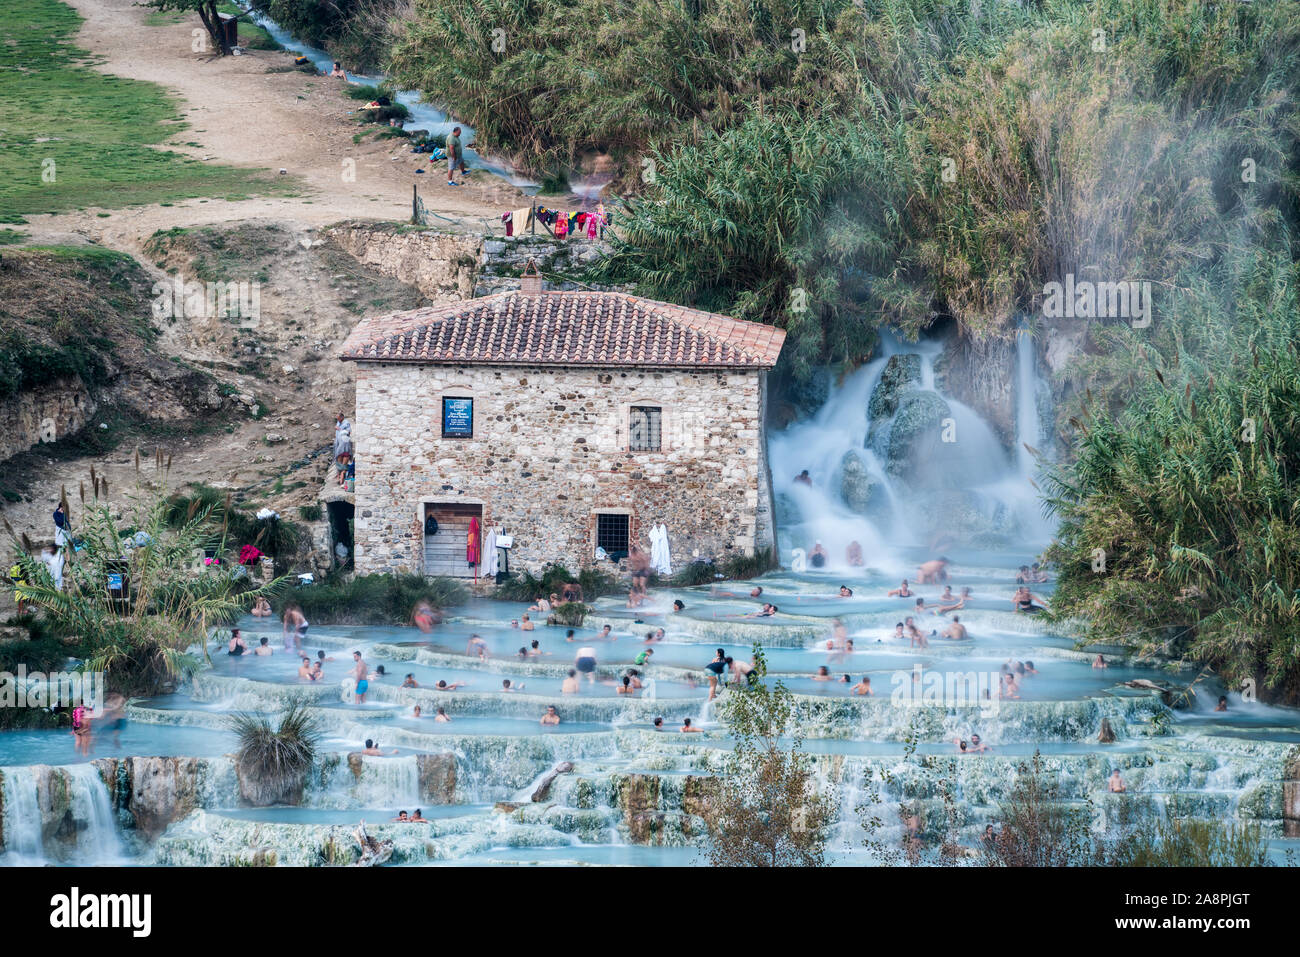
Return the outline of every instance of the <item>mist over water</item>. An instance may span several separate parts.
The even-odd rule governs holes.
[[[1016,436],[1009,450],[978,412],[937,388],[934,365],[944,346],[937,339],[908,344],[885,332],[876,358],[832,383],[824,403],[814,414],[768,436],[781,563],[788,566],[820,541],[829,554],[828,570],[847,568],[846,552],[852,541],[861,545],[866,565],[893,574],[914,564],[904,551],[968,547],[1038,551],[1050,541],[1054,525],[1042,516],[1041,492],[1032,484],[1040,465],[1026,444],[1041,452],[1045,446],[1040,405],[1048,394],[1040,377],[1031,337],[1024,331],[1017,338],[1016,380],[1013,388]],[[899,455],[892,433],[902,412],[874,419],[870,410],[890,358],[916,356],[916,377],[897,393],[915,402],[939,400],[946,412],[936,426],[918,432],[904,448],[911,460],[890,462],[888,457]],[[858,470],[848,481],[870,489],[867,495],[849,496],[845,478],[847,470]],[[807,469],[811,484],[796,480]]]

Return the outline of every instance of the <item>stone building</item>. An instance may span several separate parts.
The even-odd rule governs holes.
[[[515,291],[362,320],[344,343],[341,358],[357,364],[353,436],[356,449],[355,560],[358,573],[407,571],[470,576],[465,544],[470,521],[511,534],[510,570],[534,570],[557,560],[573,570],[595,562],[598,548],[615,560],[635,541],[647,548],[650,526],[665,524],[676,565],[694,556],[719,558],[774,544],[772,498],[763,437],[767,373],[776,363],[785,335],[780,329],[615,292],[546,292],[534,271]]]

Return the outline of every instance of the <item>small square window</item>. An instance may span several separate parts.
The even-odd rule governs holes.
[[[631,406],[629,413],[629,451],[661,451],[661,407]]]
[[[455,397],[445,396],[442,401],[442,437],[473,438],[473,399],[466,397]]]
[[[619,561],[629,553],[629,516],[625,514],[609,514],[601,513],[596,516],[597,520],[596,531],[596,546],[603,549],[611,561]]]

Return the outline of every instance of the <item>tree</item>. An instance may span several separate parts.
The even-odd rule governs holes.
[[[749,683],[728,690],[718,706],[736,745],[726,764],[719,791],[717,812],[709,823],[711,841],[706,853],[712,866],[820,866],[824,863],[825,845],[837,805],[833,792],[819,789],[809,757],[802,752],[794,697],[779,680],[769,687],[766,681],[766,662],[760,645],[754,644],[754,667]]]
[[[139,5],[165,12],[197,13],[213,44],[222,56],[230,55],[232,51],[226,39],[221,18],[218,9],[218,0],[149,0]],[[243,19],[251,14],[251,10],[241,10],[235,19]]]
[[[859,804],[854,809],[865,834],[863,845],[879,864],[886,866],[953,865],[971,853],[960,841],[956,786],[958,771],[956,760],[934,756],[918,756],[923,721],[916,714],[904,739],[904,758],[896,767],[887,762],[868,770],[864,777]],[[902,837],[896,842],[890,839],[891,830],[886,827],[887,818],[896,818]]]

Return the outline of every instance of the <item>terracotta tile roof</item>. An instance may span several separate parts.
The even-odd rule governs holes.
[[[513,365],[770,368],[775,365],[786,334],[781,329],[621,293],[554,291],[531,295],[509,292],[450,304],[366,318],[355,327],[343,345],[340,359],[356,361]]]

